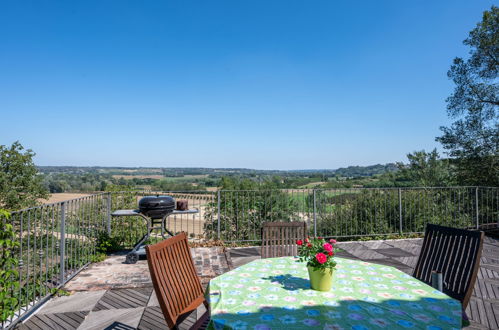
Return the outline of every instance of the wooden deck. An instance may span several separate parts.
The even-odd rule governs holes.
[[[167,329],[166,325],[153,290],[149,288],[114,289],[100,292],[81,292],[68,297],[54,298],[47,306],[18,327],[22,329],[120,329],[126,330],[137,329]],[[486,236],[479,274],[467,312],[472,324],[468,329],[499,329],[499,240],[491,237]],[[337,244],[342,250],[337,256],[363,260],[395,267],[411,275],[417,260],[423,239],[403,240],[370,241],[360,242],[345,242]],[[229,250],[225,255],[230,258],[229,263],[232,267],[237,267],[259,257],[259,248],[237,248]],[[183,322],[181,329],[187,329],[203,311],[196,311]]]
[[[480,328],[480,325],[493,329],[499,329],[499,240],[488,237],[486,237],[479,270],[477,282],[474,288],[473,295],[468,308],[467,313],[474,322],[474,328]]]

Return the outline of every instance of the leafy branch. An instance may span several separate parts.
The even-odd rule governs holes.
[[[4,321],[13,316],[19,304],[18,299],[13,294],[19,287],[19,283],[17,279],[19,275],[17,270],[16,270],[18,263],[17,259],[13,257],[13,250],[19,246],[19,243],[14,240],[14,235],[13,226],[5,221],[11,216],[8,212],[0,209],[0,292],[0,321]]]

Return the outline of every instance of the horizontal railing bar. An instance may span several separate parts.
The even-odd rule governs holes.
[[[76,198],[72,199],[70,199],[58,202],[44,204],[37,206],[32,207],[14,211],[10,212],[12,214],[11,215],[36,209],[43,208],[47,208],[56,206],[60,206],[63,203],[73,202],[78,201],[92,197],[96,197],[109,194],[107,192],[103,192],[101,193],[93,194]]]

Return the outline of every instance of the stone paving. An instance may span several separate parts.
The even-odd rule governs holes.
[[[135,264],[125,264],[125,254],[119,254],[108,257],[105,261],[93,264],[81,272],[63,287],[69,292],[88,291],[127,288],[151,287],[152,284],[146,259],[141,259]],[[199,276],[203,283],[229,270],[227,259],[223,247],[212,247],[208,248],[194,248],[190,250]]]

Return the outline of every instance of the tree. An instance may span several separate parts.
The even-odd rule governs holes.
[[[438,186],[447,186],[452,184],[452,175],[450,166],[448,161],[440,158],[436,148],[432,152],[426,152],[425,150],[413,152],[407,155],[409,162],[407,165],[402,164],[398,164],[400,170],[398,173],[398,177],[408,181],[413,185],[425,187]]]
[[[38,173],[37,169],[33,162],[34,152],[29,149],[23,152],[24,148],[17,140],[9,147],[0,144],[0,207],[9,210],[17,210],[23,208],[34,206],[38,203],[38,199],[48,197],[48,193],[42,182],[42,178]]]
[[[458,182],[462,184],[499,186],[499,180],[499,109],[499,87],[498,83],[499,55],[499,8],[493,5],[490,10],[484,12],[482,21],[470,33],[464,44],[471,47],[470,56],[467,60],[456,58],[447,75],[456,85],[453,94],[446,100],[447,104],[448,115],[456,121],[449,127],[441,127],[443,135],[436,138],[448,152],[455,161]]]

